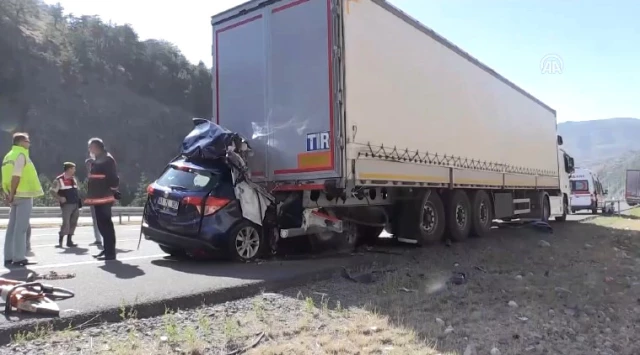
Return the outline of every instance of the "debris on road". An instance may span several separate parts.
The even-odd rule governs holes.
[[[467,282],[466,274],[461,272],[453,272],[455,273],[451,276],[450,281],[455,285],[461,285]]]
[[[74,273],[60,274],[54,271],[50,271],[49,273],[45,274],[38,274],[34,272],[30,272],[27,277],[27,282],[32,282],[38,280],[55,280],[70,279],[75,277],[77,275]]]
[[[544,248],[552,246],[551,245],[550,243],[544,240],[540,240],[538,243],[538,247],[539,246]]]
[[[356,283],[360,283],[369,284],[375,282],[375,277],[374,279],[373,273],[364,273],[354,276],[351,275],[347,269],[343,267],[341,273],[342,277],[348,280]]]

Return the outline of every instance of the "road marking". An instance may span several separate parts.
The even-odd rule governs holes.
[[[133,227],[129,227],[125,225],[117,225],[117,224],[113,226],[116,228],[116,231],[121,230],[126,230],[124,231],[133,230],[140,230],[140,226]],[[38,228],[36,224],[36,226],[32,225],[32,230],[36,230],[37,232],[56,231],[56,232],[60,230],[60,227],[50,228]],[[78,226],[77,229],[93,229],[93,226]],[[5,228],[2,228],[6,230],[6,226],[2,226]],[[86,231],[89,232],[90,230]],[[33,233],[32,236],[34,236]]]
[[[95,260],[90,260],[86,261],[70,263],[64,263],[44,265],[28,265],[23,269],[19,268],[13,269],[7,269],[11,271],[28,270],[46,269],[55,268],[69,267],[73,266],[88,265],[105,263],[105,261]],[[155,254],[157,255],[138,256],[134,257],[118,258],[117,261],[126,261],[146,259],[164,257],[169,254]]]
[[[135,231],[140,231],[140,227],[131,228],[127,228],[121,227],[120,228],[116,227],[116,235],[120,230],[120,232]],[[58,236],[57,232],[53,234],[49,233],[47,234],[32,234],[31,237],[37,237],[54,236]],[[76,236],[85,235],[89,236],[93,234],[91,230],[83,231],[85,230],[79,232],[82,232],[74,235]],[[54,229],[50,229],[58,231],[60,229],[58,228]],[[81,227],[76,228],[80,230]],[[41,229],[39,229],[39,231],[44,231]]]
[[[54,247],[58,245],[59,244],[36,244],[38,245],[33,245],[30,247],[35,248]],[[133,239],[118,239],[117,242],[130,242],[135,241],[136,243],[139,239],[140,238],[137,238]],[[87,245],[85,246],[92,247],[96,247],[93,245]],[[83,247],[80,245],[78,245],[78,247]]]

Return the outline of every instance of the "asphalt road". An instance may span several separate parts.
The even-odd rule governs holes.
[[[82,312],[91,312],[143,302],[150,302],[230,288],[262,281],[273,281],[326,269],[340,263],[336,258],[315,260],[271,261],[258,264],[243,264],[219,262],[193,262],[172,260],[163,253],[156,244],[143,239],[140,250],[137,250],[140,226],[132,225],[117,226],[117,238],[118,260],[107,262],[94,260],[91,255],[98,252],[97,248],[88,246],[93,240],[92,227],[79,227],[73,242],[79,244],[77,248],[57,248],[57,228],[34,228],[32,234],[32,251],[34,255],[29,257],[39,263],[22,270],[1,269],[0,277],[24,280],[29,270],[42,274],[52,271],[59,273],[76,273],[74,279],[43,281],[45,283],[70,289],[76,293],[76,297],[58,302],[62,316],[70,316]],[[0,328],[11,326],[9,322],[4,318],[0,318]]]

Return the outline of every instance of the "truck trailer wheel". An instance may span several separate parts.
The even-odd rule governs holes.
[[[441,241],[445,230],[445,212],[443,203],[438,193],[434,190],[428,190],[420,193],[420,198],[411,201],[407,201],[409,208],[403,211],[402,218],[402,223],[398,224],[401,229],[400,233],[403,238],[414,239],[422,246],[429,245]]]
[[[478,237],[483,237],[490,233],[493,217],[493,208],[491,199],[487,192],[483,190],[478,190],[471,193],[471,235]]]
[[[471,220],[471,204],[465,191],[461,190],[454,190],[447,195],[448,199],[446,206],[446,221],[447,229],[452,240],[457,241],[463,241],[467,239],[470,233],[472,223]]]

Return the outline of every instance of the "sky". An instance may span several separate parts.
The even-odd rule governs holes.
[[[640,22],[636,19],[640,11],[640,1],[625,0],[389,0],[394,5],[443,36],[556,110],[558,121],[579,121],[617,117],[640,117]],[[142,40],[152,38],[167,40],[177,45],[188,59],[195,63],[201,60],[210,67],[212,62],[211,54],[212,34],[209,17],[246,1],[242,0],[184,0],[162,4],[156,0],[45,0],[50,4],[58,2],[65,8],[65,12],[77,15],[99,15],[103,20],[132,25]]]

